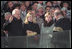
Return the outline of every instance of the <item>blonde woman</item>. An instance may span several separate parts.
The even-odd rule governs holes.
[[[35,19],[34,19],[32,14],[30,13],[32,12],[28,12],[28,13],[24,22],[24,33],[26,33],[28,37],[29,36],[33,36],[39,34],[40,34],[40,30],[38,24],[37,24]]]

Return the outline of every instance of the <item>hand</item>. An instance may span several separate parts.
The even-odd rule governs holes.
[[[33,36],[37,34],[37,32],[32,32],[34,31],[27,30],[26,33],[27,31],[27,36]]]
[[[12,15],[9,19],[9,22],[12,22],[13,18],[13,17]]]
[[[2,31],[6,34],[9,32],[7,31]]]
[[[26,33],[31,33],[33,31],[27,30]]]
[[[36,32],[32,32],[36,35],[38,33]]]

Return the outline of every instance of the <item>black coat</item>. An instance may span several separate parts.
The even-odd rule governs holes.
[[[71,23],[69,19],[67,18],[63,18],[59,19],[59,20],[55,22],[55,26],[58,27],[60,27],[64,30],[70,30],[71,28]]]
[[[23,31],[22,20],[21,19],[19,20],[18,21],[15,17],[11,23],[10,23],[9,27],[9,31],[8,35],[11,36],[22,36],[23,35],[24,37]]]
[[[5,22],[5,26],[3,23],[3,28],[5,31],[9,31],[9,25],[10,25],[9,21],[5,21],[4,24]]]
[[[29,30],[36,32],[38,33],[36,34],[40,34],[40,30],[39,25],[35,23],[29,22],[28,24],[24,24],[24,30],[23,31],[26,35],[26,31]]]
[[[2,16],[1,18],[1,36],[5,36],[4,30],[7,31],[8,31],[9,26],[8,21],[6,21]],[[4,25],[5,22],[6,25]],[[7,24],[8,24],[8,25],[7,26]]]

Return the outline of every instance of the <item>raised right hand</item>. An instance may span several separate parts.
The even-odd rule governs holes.
[[[13,17],[12,15],[9,19],[9,22],[12,22],[13,18]]]

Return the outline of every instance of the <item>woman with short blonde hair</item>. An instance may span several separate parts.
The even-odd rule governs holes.
[[[38,34],[40,34],[40,30],[39,26],[36,22],[36,20],[32,13],[31,12],[28,12],[27,16],[26,14],[26,18],[24,22],[24,30],[23,30],[25,34],[26,32],[27,36],[34,36]]]
[[[33,23],[36,23],[36,20],[31,13],[32,12],[28,12],[28,14],[26,16],[24,23],[27,24],[28,24],[28,18],[30,17],[34,18],[32,20]]]

